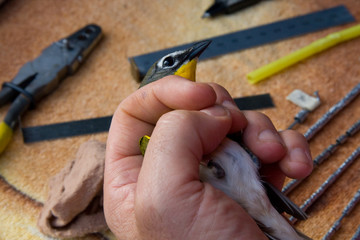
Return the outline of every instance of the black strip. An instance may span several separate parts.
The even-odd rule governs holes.
[[[234,98],[234,100],[239,109],[244,110],[255,110],[259,109],[270,108],[275,107],[275,106],[270,95],[271,94],[260,94],[262,95],[247,96],[249,97]]]
[[[212,40],[212,44],[207,49],[200,57],[200,59],[205,59],[257,46],[308,33],[355,21],[354,18],[345,6],[341,5],[336,7],[284,20],[244,30],[219,36],[213,38],[201,40]],[[132,70],[135,77],[139,80],[143,78],[151,65],[162,57],[172,52],[188,48],[195,43],[190,43],[146,54],[133,57],[129,59],[132,64]]]
[[[47,125],[31,127],[22,128],[23,137],[25,143],[35,142],[39,141],[56,139],[81,135],[103,132],[107,132],[109,129],[112,117],[113,116],[107,116],[105,117],[95,118],[76,121],[67,122]]]
[[[97,133],[104,132],[108,132],[111,122],[112,116],[106,116],[104,117],[88,119],[47,125],[22,128],[22,132],[24,141],[26,143],[36,142],[40,141],[57,139],[61,138]],[[233,98],[238,107],[243,110],[251,110],[274,107],[270,94],[261,94],[263,95],[258,95],[239,98]]]

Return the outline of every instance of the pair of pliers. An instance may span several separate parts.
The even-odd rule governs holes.
[[[101,28],[93,23],[84,27],[65,38],[53,43],[42,51],[41,55],[32,61],[28,62],[20,68],[19,72],[11,82],[4,83],[0,92],[0,107],[10,102],[13,102],[10,107],[4,119],[0,124],[0,154],[4,150],[12,138],[13,132],[17,125],[22,114],[27,111],[30,107],[35,106],[41,99],[55,90],[63,79],[69,75],[73,74],[78,68],[101,38],[102,34]]]

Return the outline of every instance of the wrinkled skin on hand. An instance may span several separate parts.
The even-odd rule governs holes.
[[[215,150],[228,133],[243,131],[243,140],[252,152],[257,155],[262,162],[261,175],[280,189],[286,176],[299,179],[306,176],[312,171],[312,162],[309,149],[305,139],[301,134],[291,130],[277,132],[271,121],[263,114],[251,111],[242,112],[238,110],[228,92],[220,86],[212,83],[195,83],[177,76],[169,76],[141,88],[121,102],[114,115],[111,126],[107,143],[104,186],[104,209],[107,222],[113,233],[120,239],[267,239],[250,216],[238,204],[210,185],[199,181],[199,164],[203,156]],[[138,142],[143,135],[152,135],[144,158],[140,152]]]

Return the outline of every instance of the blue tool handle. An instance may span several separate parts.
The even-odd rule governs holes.
[[[17,126],[19,119],[25,111],[29,108],[31,104],[31,100],[26,97],[23,95],[19,95],[14,101],[10,107],[4,119],[4,122],[12,129],[13,129]]]

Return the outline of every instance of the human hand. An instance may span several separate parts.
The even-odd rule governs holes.
[[[119,239],[266,239],[251,217],[236,203],[220,191],[207,184],[199,182],[199,165],[203,155],[213,152],[227,134],[243,130],[244,143],[263,161],[262,175],[268,176],[266,180],[281,188],[285,176],[296,177],[304,177],[309,174],[312,168],[312,163],[307,143],[301,134],[288,130],[278,133],[271,122],[265,115],[252,111],[240,112],[232,102],[232,98],[225,89],[215,84],[196,83],[174,76],[169,76],[138,90],[123,101],[115,112],[109,134],[107,145],[104,186],[104,210],[109,227]],[[146,134],[152,136],[145,157],[141,155],[138,143],[139,139]]]

